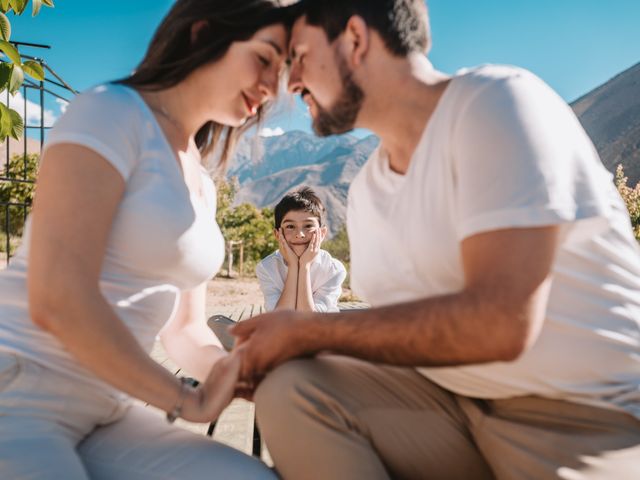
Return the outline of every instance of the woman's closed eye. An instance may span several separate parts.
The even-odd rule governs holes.
[[[271,64],[271,60],[268,58],[262,55],[258,54],[257,57],[261,64],[265,67],[269,67]]]

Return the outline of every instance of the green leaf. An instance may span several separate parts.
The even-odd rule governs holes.
[[[0,102],[0,141],[4,141],[11,133],[12,121],[10,112],[8,107],[4,105],[4,104]]]
[[[3,14],[5,13],[0,13],[0,37],[2,40],[9,41],[11,34],[11,25],[9,20],[6,15]]]
[[[9,2],[14,11],[16,15],[21,15],[25,9],[28,3],[28,0],[9,0]]]
[[[10,6],[10,1],[8,0],[0,0],[0,9],[1,11],[6,13],[9,10]]]
[[[12,72],[12,65],[3,61],[0,65],[0,93],[4,92],[4,90],[8,87],[10,80]]]
[[[13,95],[19,90],[22,85],[24,81],[24,72],[22,68],[18,65],[13,65],[9,85],[9,92]]]
[[[27,60],[22,66],[24,72],[33,78],[39,81],[44,81],[45,73],[43,67],[38,62],[31,60]]]
[[[32,0],[32,17],[34,17],[38,15],[42,6],[42,0]]]
[[[11,121],[10,136],[17,140],[18,140],[23,136],[24,132],[24,121],[20,114],[16,111],[12,109],[9,109],[9,113]]]
[[[14,64],[21,65],[21,58],[17,48],[10,43],[4,40],[0,40],[0,50],[5,53],[5,54]]]

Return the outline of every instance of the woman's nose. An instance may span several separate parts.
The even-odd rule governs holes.
[[[273,98],[277,95],[278,91],[279,79],[279,75],[277,69],[271,68],[263,73],[259,87],[260,91],[263,96],[263,101],[268,100]]]

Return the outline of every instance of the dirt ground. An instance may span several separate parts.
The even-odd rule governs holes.
[[[209,281],[207,291],[207,312],[228,312],[238,307],[253,304],[259,305],[263,303],[263,298],[257,278],[253,277],[235,278],[230,279],[223,276],[217,276],[213,280]],[[339,301],[351,302],[359,301],[346,286],[343,286],[343,293]]]
[[[241,305],[258,304],[263,304],[263,299],[257,278],[233,278],[231,279],[219,276],[208,282],[207,293],[207,311],[228,311]]]

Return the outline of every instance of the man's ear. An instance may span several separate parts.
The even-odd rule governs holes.
[[[350,58],[353,65],[358,67],[362,62],[369,48],[370,42],[370,36],[369,29],[363,18],[357,15],[353,15],[348,21],[345,29],[344,36],[346,42],[347,54]]]
[[[202,30],[208,27],[209,25],[208,21],[206,20],[199,20],[201,21],[194,22],[191,27],[191,33],[190,37],[191,41],[191,45],[195,45]]]

